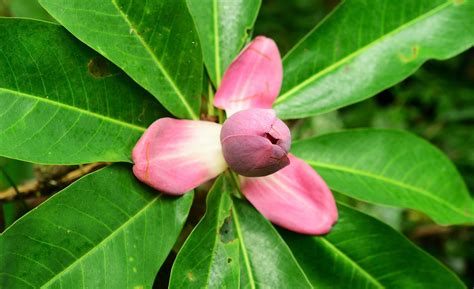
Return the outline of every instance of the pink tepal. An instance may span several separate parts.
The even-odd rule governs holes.
[[[162,118],[153,123],[139,140],[132,153],[134,164],[133,170],[136,177],[145,183],[156,189],[170,194],[179,195],[184,193],[217,176],[226,169],[227,165],[223,157],[219,136],[221,129],[221,125],[215,123],[203,121],[179,120],[168,118]]]
[[[337,220],[338,216],[336,205],[332,193],[319,175],[307,164],[303,161],[290,154],[289,153],[290,165],[271,175],[257,178],[244,178],[242,182],[242,190],[247,199],[268,219],[273,223],[290,230],[305,234],[316,235],[328,233]]]
[[[273,103],[278,95],[282,84],[283,71],[281,59],[278,49],[275,43],[272,39],[262,36],[258,36],[244,49],[232,63],[226,71],[221,84],[217,91],[214,101],[214,105],[222,109],[226,110],[228,117],[238,111],[250,108],[271,108]]]

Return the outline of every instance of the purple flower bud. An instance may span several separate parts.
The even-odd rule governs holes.
[[[247,109],[233,114],[224,124],[220,136],[224,157],[230,168],[241,175],[249,177],[257,177],[269,175],[276,172],[289,164],[289,159],[287,155],[291,146],[291,135],[288,127],[281,120],[277,118],[275,111],[271,109]]]

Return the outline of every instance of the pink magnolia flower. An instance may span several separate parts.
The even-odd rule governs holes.
[[[241,191],[257,210],[273,223],[290,230],[306,234],[323,234],[329,231],[338,218],[337,208],[331,192],[323,180],[308,164],[289,153],[291,142],[290,131],[271,108],[280,91],[283,73],[281,58],[276,44],[269,38],[259,36],[249,44],[233,62],[225,73],[221,84],[215,96],[214,105],[226,111],[228,118],[223,125],[205,121],[180,120],[169,118],[162,118],[153,123],[139,140],[132,153],[134,164],[133,170],[136,177],[153,188],[172,195],[180,195],[219,175],[229,167],[240,175]]]

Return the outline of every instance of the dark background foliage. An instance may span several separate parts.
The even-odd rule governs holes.
[[[397,85],[367,100],[330,113],[297,121],[291,123],[294,139],[300,139],[348,128],[368,127],[404,129],[423,137],[445,152],[461,173],[471,192],[474,191],[474,78],[474,48],[467,51],[448,61],[431,61],[422,66],[415,74]],[[414,242],[446,264],[458,274],[468,286],[474,283],[474,229],[460,226],[444,227],[435,224],[422,214],[415,211],[375,206],[338,196],[341,201],[350,203],[381,219],[406,235]],[[255,28],[254,35],[263,34],[276,40],[283,55],[302,37],[329,13],[340,2],[335,0],[264,0]],[[2,202],[0,224],[2,230],[23,214],[63,186],[58,182],[78,167],[56,167],[38,166],[0,158],[0,192],[14,186],[24,185],[25,180],[34,180],[38,192],[32,196],[7,202]],[[51,17],[37,4],[36,0],[0,0],[0,16],[18,16],[53,21]]]

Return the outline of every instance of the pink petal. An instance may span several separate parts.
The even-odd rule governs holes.
[[[156,189],[169,194],[180,195],[215,177],[225,170],[227,165],[223,157],[220,141],[221,125],[215,123],[203,121],[181,120],[169,118],[162,118],[152,124],[140,139],[133,150],[132,156],[134,163],[133,172],[138,179]]]
[[[282,227],[299,233],[315,235],[328,233],[337,220],[338,214],[333,195],[321,177],[307,164],[289,153],[290,165],[271,175],[257,178],[243,178],[242,183],[242,190],[247,199],[268,219],[272,222]]]
[[[282,84],[283,71],[281,59],[278,48],[273,40],[262,36],[258,36],[251,42],[231,64],[225,73],[221,84],[215,96],[214,103],[215,106],[226,110],[228,116],[238,111],[249,108],[271,108],[273,103],[278,95]]]

